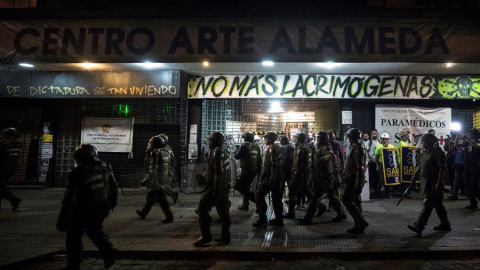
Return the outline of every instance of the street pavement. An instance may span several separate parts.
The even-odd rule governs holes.
[[[456,201],[444,200],[453,230],[449,232],[436,232],[431,228],[440,222],[434,211],[423,236],[419,238],[405,226],[415,221],[422,207],[420,194],[413,192],[413,199],[404,199],[400,205],[395,206],[399,198],[373,200],[363,203],[365,217],[370,224],[363,235],[347,234],[346,230],[354,226],[351,217],[343,222],[335,223],[329,222],[336,214],[331,211],[314,219],[314,224],[300,227],[292,220],[285,220],[285,227],[254,228],[252,224],[256,218],[254,205],[250,204],[250,212],[236,210],[241,201],[240,194],[231,193],[232,241],[228,246],[215,245],[199,248],[192,245],[199,235],[198,222],[194,211],[199,199],[199,194],[180,194],[181,203],[171,206],[176,220],[170,224],[162,224],[163,215],[159,206],[155,206],[147,218],[142,221],[134,212],[144,204],[145,191],[130,189],[123,192],[128,196],[120,195],[118,206],[107,219],[104,227],[118,251],[118,263],[111,269],[304,269],[308,267],[321,267],[325,269],[441,269],[480,269],[480,231],[475,229],[480,226],[480,210],[463,209],[469,202],[462,197]],[[41,189],[13,189],[14,194],[24,199],[17,212],[12,212],[6,201],[2,201],[0,213],[0,269],[56,269],[65,265],[64,244],[65,233],[56,232],[55,224],[63,194],[63,188],[45,188]],[[103,265],[98,252],[89,239],[84,237],[84,261],[81,269],[102,269]],[[212,223],[213,236],[220,236],[220,224]],[[296,211],[297,218],[303,216],[304,210],[300,209]],[[214,208],[211,213],[214,219],[218,217]],[[274,214],[269,206],[269,218]]]

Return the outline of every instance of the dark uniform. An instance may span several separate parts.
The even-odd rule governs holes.
[[[82,242],[82,237],[85,232],[102,254],[105,262],[105,268],[108,268],[114,264],[115,260],[115,251],[109,238],[103,230],[103,221],[109,214],[110,209],[114,209],[117,203],[118,189],[110,164],[99,159],[97,155],[96,150],[92,145],[86,144],[82,144],[75,149],[74,157],[79,165],[70,172],[59,216],[57,220],[57,229],[60,231],[67,231],[66,242],[68,269],[79,269],[81,260]]]
[[[353,128],[347,131],[347,136],[351,144],[350,152],[347,156],[345,168],[345,174],[343,178],[343,181],[345,185],[345,189],[343,199],[343,203],[347,210],[354,220],[356,226],[346,231],[350,233],[363,234],[365,229],[369,224],[365,221],[361,204],[361,194],[365,181],[364,167],[365,163],[365,153],[362,145],[359,141],[361,137],[361,132],[357,129]]]
[[[480,132],[476,129],[471,129],[470,133],[468,138],[474,142],[470,143],[466,138],[464,147],[465,151],[465,160],[463,176],[466,186],[469,197],[470,204],[465,207],[467,209],[478,209],[478,201],[480,201],[479,181],[480,175],[480,148],[475,147],[471,144],[475,143],[480,145]]]
[[[297,220],[299,225],[306,225],[311,224],[314,214],[318,207],[321,216],[328,208],[319,200],[323,194],[327,193],[330,202],[337,215],[332,221],[335,222],[339,222],[345,220],[346,216],[343,212],[342,205],[338,196],[337,188],[340,182],[333,176],[333,164],[335,157],[332,149],[328,142],[328,135],[324,132],[319,132],[317,136],[318,140],[318,147],[314,159],[314,167],[313,165],[314,176],[313,187],[314,191],[312,200],[307,209],[304,217]]]
[[[262,155],[260,147],[255,143],[253,142],[255,134],[251,133],[244,134],[245,143],[240,146],[235,155],[235,159],[240,159],[241,175],[235,186],[235,190],[239,191],[243,196],[243,204],[237,208],[240,210],[244,210],[248,211],[249,200],[255,203],[255,193],[250,190],[252,181],[254,180],[255,176],[261,174],[262,162]]]
[[[230,234],[230,215],[229,210],[231,206],[231,202],[229,199],[231,171],[230,162],[230,154],[227,149],[222,145],[225,141],[225,136],[219,132],[213,132],[207,139],[210,149],[207,155],[207,168],[205,178],[205,189],[201,197],[196,210],[198,217],[201,236],[194,244],[194,246],[204,246],[212,241],[212,237],[210,227],[212,220],[209,213],[214,205],[219,215],[222,226],[221,231],[221,237],[214,240],[222,244],[229,244],[231,239]]]
[[[257,211],[259,216],[257,221],[252,225],[256,227],[264,226],[268,224],[274,226],[283,226],[283,219],[282,215],[283,209],[282,197],[283,197],[282,189],[280,164],[282,159],[280,146],[275,144],[277,136],[274,132],[268,132],[264,137],[269,148],[268,149],[265,155],[261,183],[256,192],[256,201]],[[272,202],[275,215],[275,219],[268,221],[266,216],[267,208],[265,197],[270,191],[272,195]]]
[[[281,175],[282,193],[283,195],[285,188],[285,183],[287,184],[289,189],[290,189],[291,179],[293,167],[293,154],[294,150],[290,143],[289,142],[287,137],[283,135],[280,139],[281,145],[280,144],[282,156],[281,165]]]
[[[12,207],[12,211],[15,211],[19,206],[22,200],[14,195],[8,190],[6,186],[11,177],[15,174],[18,167],[18,160],[20,156],[21,150],[21,144],[19,141],[20,134],[18,132],[15,128],[8,128],[3,130],[0,136],[0,200],[5,199],[9,201]]]
[[[433,210],[435,209],[440,220],[440,225],[432,227],[434,230],[445,231],[450,231],[451,227],[448,219],[446,210],[443,204],[443,196],[444,178],[443,180],[445,165],[445,153],[438,147],[437,138],[432,134],[425,134],[422,138],[424,149],[420,158],[420,170],[421,192],[424,196],[423,208],[415,224],[413,225],[408,225],[409,229],[417,233],[420,238],[423,229],[424,229]]]
[[[165,216],[162,222],[165,223],[169,223],[173,222],[174,218],[167,199],[167,195],[173,196],[175,202],[179,193],[171,190],[171,185],[174,178],[175,168],[175,158],[173,151],[168,143],[168,137],[164,134],[160,134],[160,135],[152,137],[149,142],[149,147],[147,148],[145,161],[146,165],[146,181],[150,190],[147,195],[145,204],[141,210],[136,210],[137,214],[143,219],[147,216],[155,202],[158,202]]]
[[[283,217],[291,219],[295,218],[295,206],[296,198],[301,194],[305,195],[305,192],[301,191],[306,191],[309,177],[311,177],[312,157],[312,150],[306,140],[306,134],[302,133],[296,134],[297,140],[296,147],[294,151],[293,161],[293,165],[292,178],[291,183],[289,187],[289,195],[288,212]]]

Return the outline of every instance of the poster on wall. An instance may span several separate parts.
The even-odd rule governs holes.
[[[134,118],[98,118],[84,117],[82,120],[81,143],[88,143],[93,145],[97,148],[98,152],[132,152],[133,132]]]
[[[397,159],[397,148],[395,147],[386,147],[382,149],[382,157],[383,165],[384,181],[386,186],[397,185],[401,184],[400,183],[400,176],[398,164]]]
[[[376,105],[375,110],[375,128],[378,130],[379,134],[386,133],[390,135],[390,143],[397,145],[400,140],[399,133],[402,131],[410,131],[408,143],[415,146],[420,137],[433,129],[438,139],[440,147],[443,147],[447,138],[451,130],[451,108],[428,108],[409,106]]]
[[[400,157],[401,155],[400,165],[401,171],[400,169],[401,181],[403,183],[411,183],[415,170],[419,165],[420,163],[420,150],[418,147],[412,146],[402,146],[404,147],[400,147]]]

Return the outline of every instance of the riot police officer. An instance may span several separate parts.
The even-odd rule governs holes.
[[[224,134],[220,132],[212,132],[207,139],[207,143],[209,146],[209,150],[207,158],[207,166],[205,178],[205,188],[198,205],[196,211],[198,218],[201,235],[199,239],[194,244],[194,246],[200,247],[212,242],[212,237],[210,227],[212,220],[209,213],[214,205],[219,215],[222,226],[220,238],[214,240],[224,245],[229,244],[231,240],[230,231],[230,215],[229,210],[232,202],[229,199],[231,171],[230,164],[230,153],[227,148],[222,145],[227,141]]]
[[[146,202],[142,209],[137,209],[136,212],[142,220],[147,216],[155,202],[158,202],[165,216],[165,218],[161,221],[164,223],[169,223],[173,222],[174,218],[167,199],[167,195],[173,196],[174,202],[177,200],[178,193],[171,190],[171,185],[174,178],[175,168],[175,157],[168,141],[168,137],[165,133],[155,136],[150,139],[147,147],[145,160],[146,170],[146,179],[144,180],[150,189],[146,198]]]
[[[435,135],[428,133],[422,136],[422,142],[424,150],[420,157],[420,165],[419,169],[421,192],[424,196],[423,208],[416,222],[412,225],[406,226],[420,237],[424,229],[434,208],[436,210],[440,223],[438,226],[434,226],[433,229],[439,231],[451,231],[451,227],[448,219],[446,210],[443,204],[444,173],[445,167],[445,156],[443,151],[438,145],[438,140]]]
[[[0,135],[0,200],[3,198],[10,202],[13,211],[17,210],[22,200],[14,195],[6,187],[7,183],[10,179],[15,173],[18,167],[18,160],[20,156],[21,150],[21,144],[19,140],[20,134],[16,128],[11,127],[2,131]]]
[[[246,142],[240,146],[235,155],[235,159],[240,159],[241,175],[235,186],[235,190],[239,191],[243,196],[243,201],[242,205],[237,208],[240,210],[249,211],[249,201],[255,202],[255,193],[250,190],[251,184],[256,175],[261,174],[262,158],[260,147],[254,143],[254,134],[251,132],[247,132],[242,136]]]
[[[260,227],[268,224],[272,226],[284,226],[282,214],[283,209],[282,196],[282,187],[280,171],[281,158],[282,159],[280,146],[276,145],[275,142],[278,137],[276,133],[269,131],[264,136],[265,143],[268,147],[265,157],[262,175],[262,179],[260,185],[256,191],[256,203],[258,215],[258,220],[252,225],[255,227]],[[268,221],[266,216],[267,208],[265,197],[270,191],[272,195],[272,201],[275,219]]]
[[[307,209],[304,217],[297,219],[298,225],[307,225],[312,223],[313,217],[318,206],[320,209],[320,215],[324,213],[328,208],[322,203],[324,202],[318,201],[323,194],[326,193],[333,208],[337,215],[331,222],[340,222],[346,219],[346,216],[342,209],[342,205],[338,196],[337,188],[340,184],[340,180],[335,178],[333,174],[333,162],[335,158],[332,148],[328,141],[328,136],[326,132],[319,132],[317,135],[317,150],[315,154],[313,167],[314,175],[313,183],[314,193],[313,197]]]
[[[289,190],[290,188],[292,171],[293,169],[293,154],[294,150],[290,143],[287,136],[281,136],[280,139],[280,145],[282,154],[281,169],[281,174],[282,194],[284,193],[285,187],[285,183],[287,183]]]
[[[304,133],[299,133],[295,135],[296,139],[296,146],[294,151],[293,162],[293,167],[291,183],[289,187],[289,193],[288,212],[283,216],[284,218],[293,219],[295,218],[295,204],[297,197],[301,193],[304,197],[306,192],[300,192],[307,189],[307,181],[310,175],[310,171],[312,166],[312,150],[307,141],[307,135]]]
[[[92,145],[88,144],[81,144],[74,150],[74,158],[78,165],[70,172],[60,213],[56,225],[58,230],[62,232],[67,230],[66,242],[68,269],[80,269],[82,245],[82,237],[85,232],[100,251],[103,257],[106,269],[112,266],[115,261],[115,251],[109,238],[103,230],[103,221],[108,215],[110,210],[115,208],[117,203],[118,191],[118,187],[110,164],[99,159],[96,148]]]
[[[350,152],[347,156],[343,180],[345,184],[345,189],[343,199],[343,203],[347,210],[354,220],[355,226],[346,232],[357,234],[363,234],[365,229],[370,225],[365,220],[361,203],[361,194],[365,181],[364,167],[366,162],[365,157],[365,153],[362,144],[359,142],[362,136],[360,130],[355,128],[350,128],[346,134],[351,145]]]

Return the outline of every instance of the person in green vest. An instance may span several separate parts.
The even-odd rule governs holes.
[[[383,197],[385,198],[392,199],[392,198],[389,193],[390,193],[390,187],[386,185],[385,184],[384,173],[384,169],[382,155],[382,149],[388,147],[394,147],[393,145],[389,143],[390,136],[389,134],[384,132],[380,136],[381,143],[376,147],[375,152],[375,159],[377,167],[377,171],[379,176],[379,181],[376,188],[376,193],[380,195],[381,189],[383,186],[384,188],[384,192]]]

